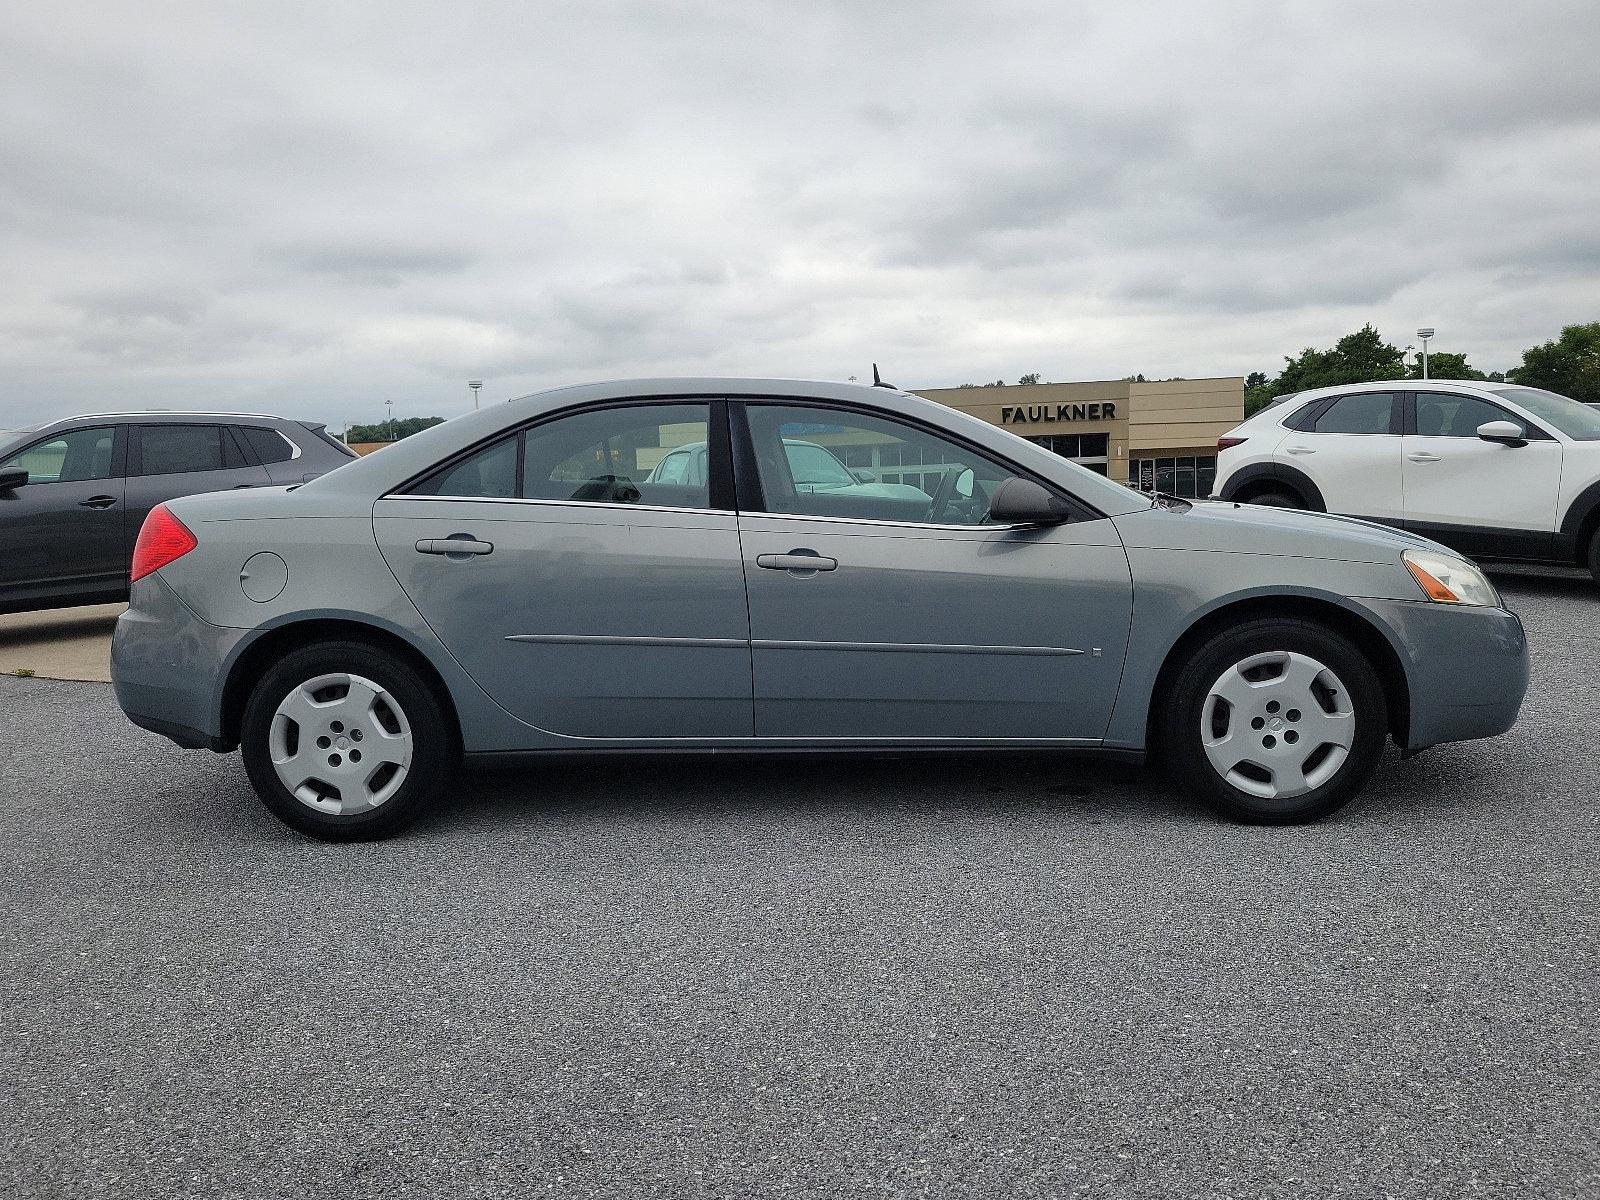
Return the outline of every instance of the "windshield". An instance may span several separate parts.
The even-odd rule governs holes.
[[[785,449],[794,483],[798,486],[818,486],[829,487],[848,486],[856,483],[855,479],[833,455],[821,446],[808,442],[785,441]]]
[[[1493,392],[1516,404],[1533,416],[1548,423],[1572,440],[1587,441],[1600,441],[1600,411],[1567,397],[1541,389],[1515,386],[1489,388]]]

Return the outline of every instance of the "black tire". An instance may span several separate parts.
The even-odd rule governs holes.
[[[1285,491],[1267,491],[1252,496],[1246,503],[1262,506],[1302,510],[1306,510],[1308,506],[1297,496]]]
[[[380,840],[405,830],[436,801],[459,757],[453,718],[418,672],[402,659],[370,645],[354,641],[328,641],[297,650],[276,663],[257,684],[247,700],[241,727],[241,757],[256,793],[278,818],[303,833],[324,841]],[[393,792],[363,811],[344,813],[325,811],[291,792],[273,763],[272,746],[274,723],[279,706],[300,686],[328,675],[347,675],[371,682],[386,694],[373,711],[410,735],[410,760]],[[376,731],[371,731],[342,753],[338,742],[328,746],[328,775],[337,785],[352,779],[352,805],[370,801],[373,780],[384,790],[393,783],[397,768],[384,775],[383,746]],[[334,736],[331,729],[304,730],[292,719],[282,735],[298,750],[300,737]],[[345,803],[333,793],[318,798],[325,806]],[[338,695],[338,684],[318,693],[318,699]],[[352,730],[340,730],[346,739],[360,736]],[[364,749],[368,765],[358,764]]]
[[[1588,567],[1595,582],[1600,586],[1600,529],[1597,529],[1591,536],[1588,549],[1587,559]]]
[[[1218,633],[1192,653],[1157,699],[1156,726],[1159,752],[1177,784],[1226,817],[1252,824],[1293,824],[1317,820],[1339,809],[1359,793],[1378,765],[1388,736],[1387,698],[1375,668],[1360,649],[1342,635],[1317,623],[1295,618],[1261,618]],[[1332,714],[1311,716],[1290,708],[1267,709],[1274,687],[1248,688],[1248,697],[1240,707],[1216,701],[1207,728],[1209,694],[1236,666],[1258,656],[1283,655],[1282,667],[1308,659],[1327,668],[1332,675],[1316,675],[1316,701]],[[1211,737],[1230,740],[1219,755],[1241,754],[1230,774],[1253,787],[1272,789],[1280,778],[1251,761],[1252,757],[1277,768],[1294,784],[1297,770],[1312,787],[1298,795],[1260,796],[1233,783],[1212,763],[1203,740],[1208,730]],[[1350,707],[1354,733],[1340,763],[1333,761],[1340,751],[1330,743],[1320,743],[1300,759],[1322,721],[1343,722],[1338,710]],[[1266,680],[1280,664],[1267,662],[1251,671]],[[1346,696],[1340,701],[1333,683],[1342,684]],[[1283,687],[1291,696],[1288,674],[1283,675]],[[1251,771],[1269,775],[1264,781]]]

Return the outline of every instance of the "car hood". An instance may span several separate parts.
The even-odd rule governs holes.
[[[1114,519],[1125,544],[1130,547],[1267,554],[1368,563],[1395,563],[1405,548],[1429,547],[1460,558],[1456,553],[1408,532],[1350,517],[1228,502],[1201,501],[1184,510],[1158,507]]]

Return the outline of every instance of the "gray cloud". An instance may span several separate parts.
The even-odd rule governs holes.
[[[0,132],[0,427],[104,402],[166,404],[181,395],[335,422],[397,413],[453,413],[471,404],[463,380],[482,375],[493,397],[591,377],[705,371],[845,377],[878,360],[898,383],[935,386],[1042,370],[1049,379],[1246,372],[1371,320],[1396,340],[1426,322],[1484,367],[1506,366],[1565,322],[1593,319],[1600,263],[1592,210],[1600,185],[1600,80],[1589,60],[1600,39],[1600,7],[1558,0],[1538,5],[1223,2],[1208,6],[931,0],[900,4],[607,0],[564,6],[335,3],[308,9],[67,0],[10,13],[0,32],[9,85]]]

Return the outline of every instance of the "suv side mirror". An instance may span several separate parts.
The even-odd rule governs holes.
[[[8,492],[27,484],[30,478],[28,470],[20,468],[0,468],[0,493]]]
[[[1066,500],[1033,481],[1013,476],[1000,485],[991,499],[989,514],[991,520],[999,523],[1049,525],[1065,523],[1071,516],[1071,508]]]
[[[1519,447],[1527,444],[1524,430],[1517,423],[1507,420],[1497,420],[1484,423],[1477,428],[1477,435],[1482,440],[1513,447]]]
[[[854,468],[849,471],[858,484],[870,484],[878,482],[878,478],[876,474],[870,470],[862,468]]]

